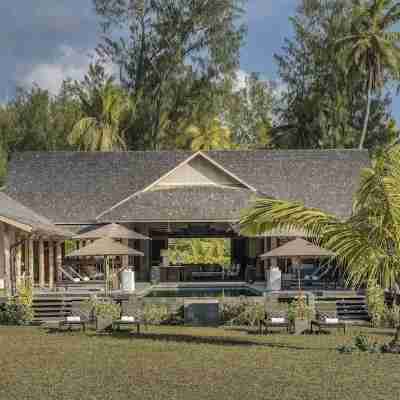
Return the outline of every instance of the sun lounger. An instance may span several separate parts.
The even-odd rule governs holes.
[[[136,326],[138,335],[140,333],[140,329],[141,323],[139,320],[132,316],[122,316],[121,319],[113,321],[112,326],[114,331],[115,330],[120,331],[122,326],[126,327],[135,326]]]
[[[340,319],[335,316],[331,316],[324,314],[317,314],[317,319],[312,321],[311,322],[311,332],[312,334],[314,332],[314,328],[317,328],[319,333],[323,330],[325,330],[335,328],[339,330],[339,329],[343,329],[343,333],[345,334],[346,330],[346,326],[345,322],[340,320]]]
[[[285,328],[288,333],[290,332],[291,324],[286,315],[274,315],[269,317],[265,320],[260,322],[260,332],[261,334],[264,327],[264,332],[265,334],[269,333],[270,329],[273,328]]]
[[[59,329],[67,328],[68,330],[72,330],[72,327],[78,327],[84,331],[86,330],[86,324],[84,320],[79,316],[67,316],[65,319],[59,322]]]

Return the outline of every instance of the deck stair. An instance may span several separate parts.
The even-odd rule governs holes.
[[[73,309],[79,307],[79,303],[85,300],[89,297],[88,295],[70,296],[55,294],[39,294],[34,296],[33,301],[34,320],[32,321],[36,324],[53,321],[59,321],[72,314]]]
[[[366,322],[370,320],[370,317],[368,311],[368,306],[366,302],[365,296],[357,296],[338,300],[336,302],[336,311],[338,318],[347,321],[355,321],[353,322],[361,321]]]

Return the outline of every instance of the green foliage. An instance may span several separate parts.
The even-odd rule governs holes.
[[[295,32],[294,39],[286,39],[281,54],[275,56],[278,65],[280,78],[284,86],[282,101],[276,105],[276,123],[271,132],[271,145],[280,148],[354,148],[359,145],[368,98],[365,88],[365,75],[359,71],[353,71],[350,75],[347,58],[344,51],[339,51],[338,39],[351,34],[352,26],[352,15],[355,5],[354,0],[328,0],[324,1],[302,0],[295,16],[291,20]],[[389,143],[392,138],[391,132],[388,126],[390,119],[389,111],[390,97],[377,91],[372,99],[366,145],[370,149]]]
[[[114,320],[119,318],[121,314],[121,306],[108,299],[101,299],[96,296],[92,296],[91,298],[81,302],[80,306],[80,310],[83,315],[88,319],[92,316],[100,318],[110,318]]]
[[[163,305],[149,304],[145,304],[142,317],[145,323],[155,325],[159,325],[168,321],[171,319],[171,314],[169,311],[167,306]]]
[[[34,315],[33,306],[33,289],[32,284],[30,279],[22,279],[17,289],[17,295],[9,299],[7,303],[0,305],[0,324],[15,325],[19,325],[28,324],[33,321]]]
[[[230,265],[230,241],[225,239],[177,239],[175,245],[169,249],[169,257],[172,263],[175,264],[179,261],[184,264],[218,264],[224,266]]]
[[[382,318],[382,319],[389,327],[398,329],[400,326],[400,305],[394,304],[391,306],[386,306],[385,308],[385,312]]]
[[[129,92],[137,109],[134,122],[127,136],[128,148],[153,149],[158,148],[165,135],[166,128],[170,132],[183,121],[188,121],[200,102],[213,96],[219,89],[217,81],[231,74],[238,65],[240,48],[245,30],[241,19],[243,12],[241,6],[244,0],[216,0],[212,2],[189,2],[185,0],[170,1],[160,0],[142,0],[133,3],[127,0],[94,0],[95,7],[105,32],[104,39],[97,49],[101,57],[118,65],[122,84]]]
[[[359,334],[354,337],[353,341],[353,345],[341,345],[336,348],[341,353],[366,352],[371,353],[382,352],[382,346],[376,342],[372,342],[365,334]]]
[[[125,134],[130,122],[134,119],[135,108],[126,92],[120,87],[114,83],[112,78],[106,76],[102,68],[97,65],[91,65],[88,74],[82,82],[76,82],[73,84],[69,84],[69,89],[77,98],[83,114],[82,118],[75,124],[68,138],[71,145],[76,145],[80,150],[91,151],[109,151],[126,149]]]
[[[369,314],[371,317],[371,321],[373,325],[377,327],[381,325],[385,317],[386,312],[385,297],[384,290],[375,282],[369,282],[367,289],[367,301]]]
[[[234,301],[221,299],[220,304],[220,317],[222,322],[232,325],[245,326],[249,326],[253,327],[258,326],[260,322],[266,319],[266,314],[265,307],[264,303],[257,302],[253,300],[247,299],[244,297]]]
[[[389,74],[397,80],[399,76],[400,60],[400,32],[392,32],[400,18],[400,6],[396,0],[373,0],[373,1],[356,4],[352,9],[351,18],[350,32],[343,32],[342,37],[337,40],[338,47],[343,47],[347,74],[351,78],[357,74],[365,79],[367,83],[367,102],[363,130],[359,145],[363,149],[368,127],[372,94],[382,88]]]

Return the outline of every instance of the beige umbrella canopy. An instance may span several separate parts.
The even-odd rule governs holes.
[[[261,259],[272,258],[288,258],[292,259],[293,265],[298,271],[298,277],[299,289],[301,289],[301,282],[300,273],[301,263],[301,259],[306,258],[314,258],[331,257],[335,255],[333,252],[327,250],[313,244],[301,238],[296,239],[291,241],[260,256]]]
[[[122,239],[146,240],[150,240],[150,238],[137,232],[127,228],[125,226],[114,223],[97,228],[93,229],[87,232],[83,232],[73,237],[73,239],[84,240],[91,240],[103,238]]]
[[[109,238],[103,238],[97,240],[86,246],[72,252],[67,255],[67,257],[74,257],[97,256],[140,256],[144,257],[144,253],[143,253],[125,245],[120,243],[113,239]]]
[[[300,257],[301,258],[314,258],[334,256],[334,253],[313,244],[301,238],[296,239],[291,241],[260,256],[262,259],[279,257],[292,258]]]

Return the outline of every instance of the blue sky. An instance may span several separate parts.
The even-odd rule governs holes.
[[[53,92],[57,91],[63,79],[70,77],[78,80],[85,72],[90,59],[90,54],[98,41],[98,22],[93,11],[92,0],[0,0],[0,46],[1,52],[0,75],[0,101],[5,101],[13,96],[16,85],[30,85],[35,82]],[[241,68],[247,72],[257,71],[270,79],[276,79],[276,67],[273,60],[273,54],[280,51],[284,39],[292,34],[289,17],[294,14],[297,0],[248,0],[246,19],[248,24],[248,37],[241,53]],[[400,100],[394,99],[394,114],[400,121]]]

